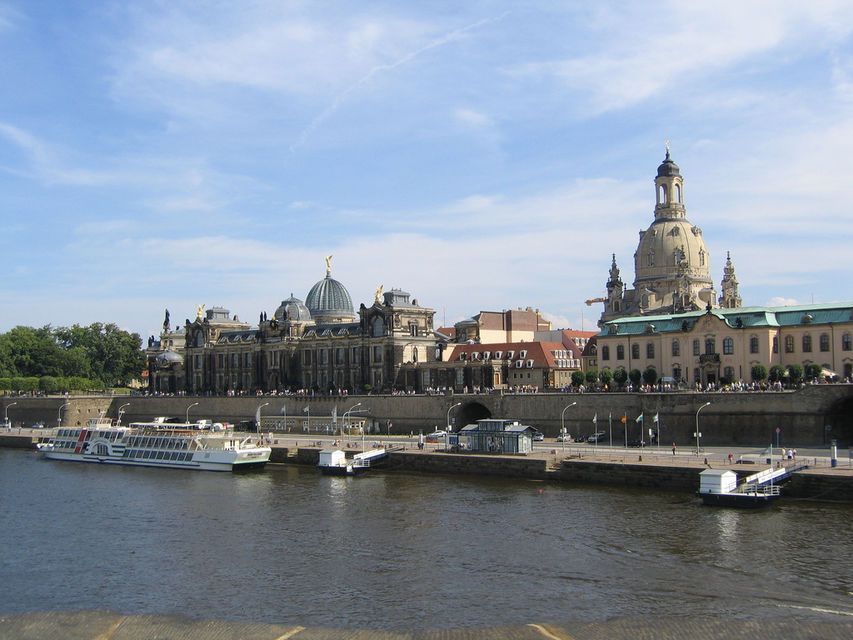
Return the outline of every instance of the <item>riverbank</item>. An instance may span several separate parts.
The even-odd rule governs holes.
[[[755,465],[728,464],[711,456],[673,456],[657,451],[639,450],[635,453],[624,450],[584,449],[577,447],[566,451],[560,448],[540,450],[525,456],[446,453],[436,449],[403,448],[389,453],[388,457],[377,466],[377,470],[388,472],[491,476],[564,483],[605,485],[679,491],[695,494],[698,490],[700,471],[710,467],[730,469],[742,477],[756,472]],[[813,463],[812,467],[795,472],[785,487],[784,497],[809,500],[853,503],[853,470],[849,467],[820,467]],[[273,436],[271,443],[271,463],[317,466],[320,450],[329,447],[329,443]],[[34,449],[37,443],[49,438],[54,430],[17,429],[0,433],[0,447]],[[347,451],[350,456],[361,449],[351,448]]]

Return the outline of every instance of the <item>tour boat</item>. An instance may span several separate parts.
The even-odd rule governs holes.
[[[85,427],[63,427],[58,429],[56,435],[38,448],[47,459],[139,466],[219,471],[234,471],[262,467],[269,461],[271,447],[254,444],[249,437],[237,437],[230,427],[204,420],[193,423],[170,423],[161,418],[149,423],[132,423],[127,426],[115,425],[105,418],[91,419]]]

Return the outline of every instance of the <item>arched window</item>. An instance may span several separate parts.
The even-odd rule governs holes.
[[[417,364],[419,356],[418,353],[418,348],[414,346],[412,354],[412,361]]]
[[[759,353],[759,340],[757,336],[752,336],[750,339],[750,353],[755,354]]]
[[[682,202],[682,192],[681,185],[679,184],[675,184],[675,199],[677,203],[681,204]]]
[[[734,352],[734,343],[732,337],[726,337],[723,341],[723,351],[724,355],[732,355]]]
[[[707,338],[705,341],[705,355],[711,355],[716,353],[715,338]]]
[[[819,340],[819,348],[821,352],[830,352],[830,338],[828,334],[821,334]]]
[[[724,370],[723,376],[726,381],[731,382],[734,380],[734,368],[730,366],[726,366]]]
[[[640,348],[638,344],[633,344],[632,347],[632,358],[637,359],[639,359],[640,355]]]
[[[794,353],[794,337],[789,335],[785,339],[785,353]]]
[[[672,343],[672,357],[676,357],[680,356],[680,344],[678,340],[673,340]]]
[[[649,342],[648,344],[647,342],[647,350],[646,348],[647,354],[646,358],[654,358],[655,356],[655,346],[653,342]]]
[[[617,356],[617,360],[625,360],[625,356],[624,345],[619,344],[621,345],[617,345],[617,351],[616,349]]]
[[[810,353],[812,350],[812,339],[809,333],[802,336],[802,351],[805,353]]]
[[[604,345],[603,347],[602,345],[602,360],[609,360],[610,358],[610,350],[608,345]]]
[[[851,351],[853,348],[853,339],[851,339],[851,334],[847,333],[842,335],[841,343],[842,343],[842,351]]]
[[[699,265],[701,266],[705,266],[705,254],[704,250],[700,250],[699,253]]]
[[[667,189],[666,185],[662,184],[659,189],[659,204],[667,204]]]

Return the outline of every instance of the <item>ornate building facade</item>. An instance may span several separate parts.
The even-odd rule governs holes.
[[[434,310],[420,306],[407,292],[397,289],[386,292],[379,288],[371,306],[361,305],[357,314],[354,310],[349,293],[341,283],[331,277],[331,260],[329,256],[325,278],[312,287],[304,303],[292,295],[279,305],[271,318],[263,311],[256,326],[241,322],[226,309],[216,307],[205,311],[200,306],[195,320],[186,320],[184,330],[185,344],[181,358],[182,379],[186,393],[244,393],[304,390],[341,390],[354,391],[402,388],[420,390],[430,385],[429,371],[425,366],[435,358]],[[176,358],[154,344],[149,350],[149,380],[163,379],[166,360]],[[151,391],[160,391],[163,387],[151,382]]]
[[[688,312],[718,306],[733,308],[740,306],[738,286],[730,256],[727,261],[722,284],[723,294],[718,301],[710,274],[710,259],[701,228],[691,223],[686,217],[683,178],[667,147],[665,159],[658,168],[655,179],[656,199],[653,222],[648,229],[641,231],[638,246],[634,256],[635,277],[633,289],[625,289],[614,253],[606,286],[605,307],[600,319],[599,326],[619,317]]]

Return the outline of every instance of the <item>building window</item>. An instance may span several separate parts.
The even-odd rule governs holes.
[[[819,348],[821,352],[830,352],[830,339],[828,334],[821,334],[819,340]]]
[[[625,354],[624,345],[619,344],[621,345],[617,345],[617,351],[616,349],[617,356],[617,360],[624,360],[625,358]]]
[[[785,339],[785,353],[794,353],[794,337],[789,335]]]
[[[700,249],[699,254],[699,266],[705,266],[705,251]]]
[[[237,368],[239,364],[238,358],[239,354],[235,353],[231,353],[231,364],[232,368]]]
[[[695,356],[699,356],[700,354],[700,341],[696,338],[693,342],[693,355]]]
[[[382,363],[382,348],[379,346],[373,346],[373,363]]]
[[[674,367],[672,370],[672,376],[674,380],[679,381],[680,381],[681,377],[681,371],[680,367]]]
[[[778,351],[779,347],[778,342],[778,336],[774,336],[772,340],[772,351],[774,354],[779,352]]]
[[[313,353],[309,350],[304,350],[303,353],[303,364],[306,365],[311,365],[312,361],[311,354]]]
[[[707,338],[705,341],[705,355],[711,355],[716,353],[715,338]]]
[[[757,336],[752,336],[750,339],[750,353],[755,354],[759,353],[759,340]]]
[[[724,377],[726,381],[731,382],[734,380],[734,371],[733,367],[729,366],[728,366],[724,368],[723,378]]]
[[[853,339],[851,339],[851,334],[847,333],[842,335],[841,343],[843,351],[851,351],[853,348]]]
[[[655,357],[655,347],[653,342],[649,342],[646,349],[647,355],[646,357],[650,359]]]
[[[734,343],[732,337],[726,337],[723,341],[723,351],[724,355],[732,355],[734,352]]]
[[[610,358],[610,351],[609,346],[606,345],[602,347],[602,360],[609,360]]]
[[[632,358],[637,359],[639,359],[640,355],[640,348],[638,344],[633,344],[632,347]]]
[[[810,334],[805,334],[802,338],[802,351],[805,353],[810,353],[812,350],[812,340]]]
[[[680,344],[678,340],[673,340],[672,343],[672,357],[676,357],[680,356]]]

